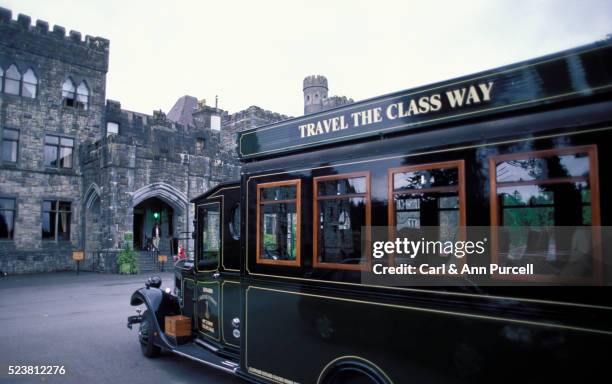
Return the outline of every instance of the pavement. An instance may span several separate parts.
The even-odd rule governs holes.
[[[232,376],[167,352],[154,360],[142,356],[137,338],[137,326],[131,331],[126,326],[126,317],[135,314],[135,308],[130,306],[129,299],[133,292],[144,285],[147,275],[135,275],[127,276],[103,274],[67,272],[0,277],[0,383],[163,383],[207,383],[224,384],[244,382]],[[65,367],[65,375],[50,375],[8,376],[8,365],[59,365]],[[158,273],[162,278],[162,287],[173,287],[172,273]]]

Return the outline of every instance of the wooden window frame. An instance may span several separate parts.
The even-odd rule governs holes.
[[[498,198],[497,189],[508,186],[537,185],[578,182],[588,180],[584,177],[571,177],[501,183],[497,183],[497,167],[498,163],[509,160],[516,160],[534,158],[545,158],[555,156],[586,154],[589,158],[589,172],[588,181],[590,185],[591,215],[591,227],[601,227],[598,160],[597,145],[588,145],[567,147],[496,155],[489,157],[490,205],[491,235],[492,240],[491,263],[499,263],[498,246],[498,234],[496,228],[500,226],[500,208],[498,204]],[[600,244],[593,247],[593,277],[573,277],[569,276],[557,277],[550,275],[536,274],[529,276],[493,275],[493,278],[509,280],[528,280],[536,282],[600,282],[602,278],[602,260],[601,235],[600,231],[592,230],[593,244]]]
[[[397,194],[411,193],[444,192],[450,192],[457,191],[459,200],[459,228],[466,226],[466,203],[465,180],[465,160],[454,160],[450,161],[412,165],[390,168],[388,170],[388,235],[390,240],[396,238],[396,231],[395,227],[396,223],[394,196]],[[423,170],[442,169],[457,168],[458,172],[458,184],[456,187],[452,186],[445,186],[420,189],[411,189],[395,192],[394,187],[394,175],[399,173],[419,171]],[[390,265],[395,265],[395,254],[390,254],[389,258]],[[465,237],[461,231],[459,235]]]
[[[301,179],[288,180],[264,183],[257,184],[257,206],[256,213],[257,217],[256,234],[256,264],[277,265],[295,267],[301,267]],[[262,240],[261,238],[263,229],[261,219],[261,206],[269,204],[280,204],[283,203],[292,203],[296,204],[296,255],[295,260],[276,260],[263,258],[261,255]],[[261,198],[262,190],[269,188],[279,187],[280,186],[296,186],[296,198],[287,200],[276,200],[264,202]]]
[[[335,175],[313,177],[313,268],[319,268],[349,270],[367,270],[371,263],[370,245],[371,239],[371,234],[369,229],[366,233],[366,250],[364,262],[357,264],[332,263],[319,261],[318,244],[318,200],[334,199],[340,196],[348,198],[355,197],[366,197],[366,227],[371,227],[371,173],[368,171],[361,172],[354,172]],[[325,181],[354,178],[366,176],[366,193],[338,195],[320,198],[318,195],[318,182]]]

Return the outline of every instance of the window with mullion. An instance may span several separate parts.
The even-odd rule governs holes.
[[[398,238],[424,238],[435,241],[458,241],[462,236],[459,228],[465,226],[465,207],[464,164],[462,160],[438,163],[422,164],[389,169],[389,236],[391,240]],[[452,259],[446,254],[429,254],[428,263],[443,263]],[[393,259],[395,263],[413,263],[417,261],[408,255],[394,254]]]
[[[599,250],[596,244],[596,231],[585,227],[600,225],[599,200],[597,169],[597,152],[595,146],[583,146],[493,156],[490,160],[491,188],[491,221],[493,226],[504,227],[496,232],[493,261],[505,265],[517,265],[534,264],[535,278],[552,279],[586,279],[599,278],[600,272]]]
[[[43,240],[66,241],[70,241],[71,213],[71,203],[66,201],[46,200],[43,203],[42,228],[42,236]]]
[[[314,217],[313,222],[314,246],[314,257],[313,264],[315,268],[358,270],[366,268],[369,260],[365,254],[369,240],[369,231],[366,230],[366,239],[362,239],[362,227],[370,227],[370,172],[358,172],[346,174],[327,176],[315,177],[313,181],[314,185]]]
[[[73,161],[74,139],[52,135],[45,135],[44,158],[45,167],[69,169],[73,167]]]
[[[36,98],[38,85],[38,80],[32,68],[28,68],[24,74],[22,75],[15,64],[11,64],[5,72],[0,68],[0,90],[4,93],[10,94],[27,98]]]
[[[257,229],[257,264],[272,264],[296,267],[300,267],[300,217],[301,213],[300,180],[289,180],[278,182],[264,183],[257,185],[257,216],[258,220]]]

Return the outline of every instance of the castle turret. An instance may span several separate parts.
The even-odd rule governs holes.
[[[326,78],[321,75],[315,75],[311,76],[307,76],[303,82],[304,104],[304,115],[315,113],[323,110],[323,100],[328,98],[328,83]]]

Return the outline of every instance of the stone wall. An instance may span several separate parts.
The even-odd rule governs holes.
[[[124,110],[119,102],[106,99],[106,75],[108,68],[109,40],[87,35],[84,39],[78,31],[67,31],[59,25],[49,29],[48,23],[38,20],[33,25],[30,17],[21,14],[14,21],[11,11],[0,8],[0,67],[5,71],[13,63],[22,74],[31,67],[38,79],[38,89],[35,99],[0,93],[0,139],[5,128],[18,129],[20,134],[17,164],[0,162],[0,197],[15,198],[17,207],[13,239],[0,239],[0,270],[9,273],[27,273],[76,269],[70,253],[75,250],[85,250],[84,267],[109,272],[117,271],[113,261],[123,245],[124,234],[133,232],[134,206],[151,198],[161,199],[173,208],[175,237],[189,236],[193,229],[194,208],[190,200],[222,182],[239,179],[240,167],[236,151],[237,132],[287,119],[287,116],[254,106],[232,114],[219,108],[195,102],[192,96],[184,96],[171,111],[172,121],[161,111],[154,111],[151,115]],[[71,202],[71,235],[69,241],[42,240],[42,205],[44,200],[61,200]],[[44,141],[47,133],[74,139],[73,167],[69,169],[50,168],[44,165]],[[70,77],[77,87],[84,80],[90,91],[87,109],[78,109],[63,104],[62,83]],[[119,124],[119,134],[107,134],[107,123]],[[211,124],[211,116],[222,121],[218,131]],[[192,241],[186,241],[187,251],[193,251]]]
[[[74,269],[70,251],[82,247],[81,226],[82,187],[79,149],[100,137],[104,112],[106,77],[108,62],[108,40],[87,36],[83,41],[80,33],[73,31],[66,37],[64,28],[56,26],[51,32],[46,22],[38,21],[32,26],[29,16],[19,15],[17,20],[12,20],[12,12],[0,8],[0,65],[4,71],[14,63],[22,74],[31,67],[38,79],[37,95],[33,99],[0,92],[0,136],[4,128],[18,129],[20,134],[17,164],[0,163],[0,196],[16,198],[17,207],[14,240],[0,240],[0,270],[13,273]],[[72,212],[70,241],[42,241],[42,200],[57,199],[71,202]],[[45,134],[56,134],[75,139],[73,168],[69,169],[58,169],[46,168],[43,161]],[[63,106],[61,94],[62,84],[69,75],[78,84],[85,79],[90,89],[89,109],[84,110]]]
[[[105,227],[103,249],[121,249],[124,233],[133,231],[133,209],[139,203],[149,198],[156,197],[169,204],[173,209],[175,217],[174,237],[187,237],[193,229],[192,224],[194,209],[188,201],[221,182],[239,178],[239,167],[237,159],[221,145],[222,131],[214,131],[207,127],[185,126],[167,120],[162,112],[147,115],[123,110],[118,102],[108,100],[105,119],[119,124],[119,134],[106,137],[90,145],[84,158],[84,185],[100,185],[101,217]],[[186,241],[188,252],[193,249],[192,241]],[[205,144],[200,149],[197,144],[198,139],[204,140]]]
[[[256,106],[250,106],[249,108],[232,114],[227,114],[223,115],[221,144],[225,152],[230,153],[234,159],[239,155],[236,153],[237,147],[237,134],[242,131],[289,119],[289,116],[263,109]]]

